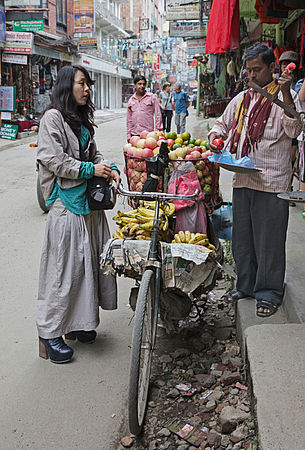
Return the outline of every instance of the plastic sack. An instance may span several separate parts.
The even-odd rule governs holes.
[[[208,157],[209,161],[216,163],[221,163],[239,166],[242,167],[254,168],[254,167],[250,158],[246,156],[242,158],[238,159],[234,159],[231,153],[227,150],[223,151],[225,152],[219,153],[212,153],[214,154]]]
[[[176,215],[175,233],[178,233],[180,231],[189,231],[192,233],[198,233],[207,234],[207,216],[205,207],[202,201],[200,201],[193,206],[177,210]]]
[[[198,179],[196,170],[192,162],[179,162],[172,173],[168,185],[168,193],[172,194],[191,195],[195,193],[197,188],[200,192],[199,197],[200,201],[203,197],[199,180]],[[193,206],[196,202],[193,200],[178,200],[174,199],[170,200],[176,205],[176,211],[178,211],[189,206]]]
[[[213,226],[218,238],[228,240],[232,240],[232,232],[233,214],[231,206],[229,202],[228,204],[222,206],[218,209],[213,212],[211,219]]]

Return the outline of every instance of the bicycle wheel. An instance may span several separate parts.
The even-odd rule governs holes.
[[[131,362],[130,367],[129,396],[129,427],[132,434],[136,435],[140,434],[143,425],[148,395],[150,374],[153,351],[153,331],[154,327],[153,320],[153,315],[155,288],[155,275],[153,270],[147,269],[143,274],[137,300],[135,320],[132,342]]]

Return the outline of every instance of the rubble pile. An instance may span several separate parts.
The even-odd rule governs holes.
[[[246,449],[255,450],[257,446],[256,432],[253,415],[251,411],[249,390],[246,382],[244,364],[240,355],[240,348],[235,340],[234,310],[221,299],[224,285],[221,281],[214,291],[209,294],[204,306],[203,322],[196,320],[181,324],[182,331],[178,334],[166,335],[165,331],[159,328],[159,335],[154,359],[149,400],[145,423],[142,436],[133,439],[131,447],[138,450],[153,450],[158,449],[167,450],[222,449],[231,450]],[[120,449],[124,448],[122,441]]]

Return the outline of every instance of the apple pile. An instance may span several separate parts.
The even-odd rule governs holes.
[[[125,172],[127,176],[130,190],[136,191],[140,192],[144,183],[147,178],[146,163],[145,159],[158,154],[162,140],[166,140],[163,132],[159,132],[155,131],[151,132],[145,130],[141,132],[140,136],[132,136],[127,144],[123,147],[125,159]]]

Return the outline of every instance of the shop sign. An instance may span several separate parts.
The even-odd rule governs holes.
[[[74,33],[90,33],[94,32],[94,0],[74,0]]]
[[[157,64],[159,61],[159,55],[157,53],[149,52],[145,52],[144,55],[144,64]]]
[[[198,87],[198,83],[197,80],[191,80],[189,83],[190,88],[196,88]]]
[[[31,6],[36,6],[41,7],[41,0],[5,0],[5,6],[8,8],[14,7],[25,8]]]
[[[6,24],[5,11],[4,0],[0,0],[0,41],[5,42],[6,40]]]
[[[160,64],[160,69],[163,70],[170,70],[170,64],[164,63],[162,64]]]
[[[11,111],[11,112],[15,111],[16,107],[16,87],[14,86],[0,86],[0,111]]]
[[[166,20],[170,21],[173,20],[199,20],[200,16],[200,5],[199,0],[193,0],[191,4],[188,0],[166,0]]]
[[[199,21],[195,21],[191,22],[171,22],[170,25],[170,34],[169,32],[170,37],[205,37],[207,33],[207,21],[202,23],[201,25]]]
[[[162,80],[160,79],[166,78],[167,74],[168,73],[164,70],[161,70],[154,72],[155,78],[158,80]]]
[[[78,42],[78,47],[79,51],[90,50],[97,50],[98,47],[97,38],[88,38],[86,39],[79,39]]]
[[[206,39],[194,39],[193,40],[187,41],[188,47],[188,54],[191,56],[198,54],[205,54]]]
[[[6,31],[6,41],[5,46],[3,52],[6,53],[29,54],[32,54],[33,38],[33,34],[29,32],[24,32]]]
[[[68,55],[70,54],[64,52],[60,52],[59,54],[59,58],[61,61],[72,62],[73,60],[72,55]]]
[[[4,53],[2,56],[2,62],[7,63],[18,64],[23,65],[27,65],[27,55],[12,54],[8,54]]]
[[[43,20],[20,20],[18,21],[14,21],[13,25],[14,31],[42,31],[43,29]]]
[[[2,123],[0,130],[0,138],[4,139],[15,140],[17,135],[18,129],[18,125]]]

